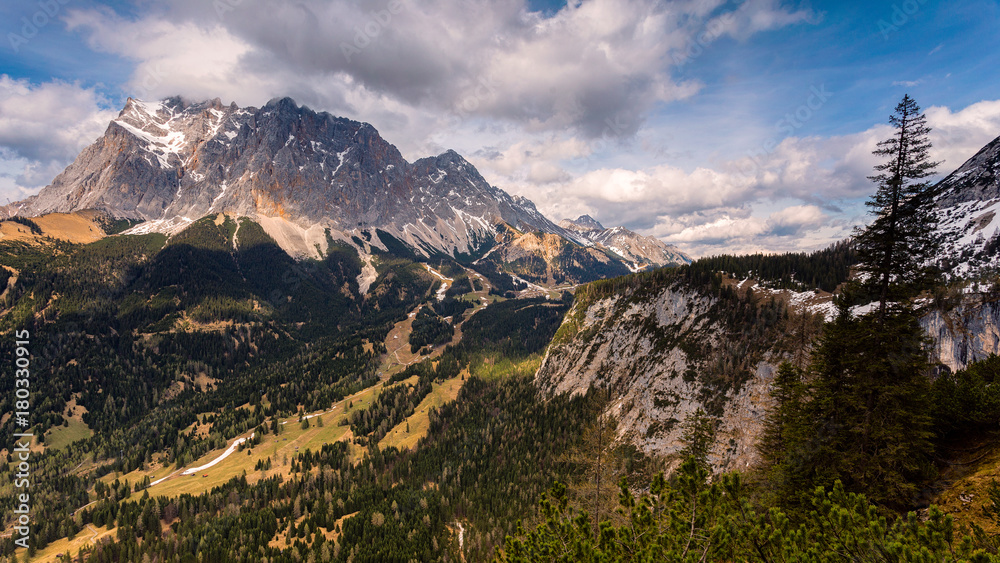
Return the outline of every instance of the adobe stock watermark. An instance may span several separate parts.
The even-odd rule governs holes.
[[[451,104],[444,116],[441,128],[446,131],[457,129],[467,120],[471,118],[485,105],[498,98],[497,85],[491,76],[480,76],[458,96],[456,101]],[[420,146],[420,151],[424,153],[429,154],[442,148],[428,136]]]
[[[32,381],[30,344],[32,336],[28,330],[17,330],[14,335],[14,389],[13,398],[14,412],[10,413],[13,417],[17,428],[13,434],[15,441],[10,454],[15,464],[13,475],[13,485],[18,491],[14,499],[14,532],[16,537],[14,544],[28,549],[31,535],[32,514],[30,492],[32,474],[31,453],[30,446],[34,434],[30,432],[31,422],[31,387]]]
[[[462,98],[456,103],[446,117],[449,126],[456,126],[480,109],[484,104],[493,100],[497,97],[496,85],[492,77],[481,76]]]
[[[359,54],[381,36],[383,32],[391,23],[394,17],[401,13],[407,5],[403,0],[390,0],[384,9],[371,11],[363,25],[354,26],[355,34],[351,43],[344,41],[340,43],[341,52],[349,65],[352,61],[352,57]]]
[[[696,59],[702,55],[710,44],[720,38],[733,22],[735,18],[735,11],[729,11],[722,15],[709,21],[705,28],[688,41],[687,47],[683,51],[672,53],[672,61],[677,68],[681,68],[689,62]],[[746,0],[740,0],[741,3]]]
[[[268,300],[272,306],[276,307],[289,302],[293,299],[293,295],[300,289],[302,282],[308,279],[319,270],[315,262],[308,260],[303,260],[288,267],[283,273],[281,277],[281,281],[285,286],[285,291],[279,288],[273,289],[268,296]]]
[[[161,64],[157,63],[151,67],[148,67],[143,70],[142,79],[138,82],[136,90],[133,97],[145,101],[150,101],[154,90],[163,83],[166,77]]]
[[[899,4],[893,4],[891,8],[891,15],[889,19],[879,19],[877,23],[882,38],[887,41],[892,33],[896,32],[911,21],[913,17],[928,0],[906,0]]]
[[[38,8],[31,16],[22,17],[19,22],[21,26],[18,33],[13,31],[8,33],[8,39],[11,47],[15,53],[19,53],[22,46],[28,43],[37,36],[41,29],[53,21],[62,9],[71,0],[42,0],[35,3]]]
[[[826,90],[825,85],[815,86],[810,87],[809,93],[805,102],[793,111],[787,113],[775,123],[776,135],[766,140],[756,149],[751,149],[747,154],[750,161],[745,167],[741,166],[740,172],[745,176],[753,177],[764,168],[764,162],[776,149],[783,138],[792,135],[814,117],[816,112],[820,110],[834,94]]]
[[[603,122],[604,126],[600,136],[590,141],[589,149],[585,158],[585,162],[589,163],[598,155],[604,151],[613,143],[620,143],[636,130],[639,124],[635,120],[635,116],[625,116],[619,112],[612,116],[606,117]]]

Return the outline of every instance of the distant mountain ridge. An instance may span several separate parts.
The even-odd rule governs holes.
[[[489,185],[467,161],[453,151],[410,163],[370,125],[297,106],[290,98],[276,99],[259,109],[222,105],[218,99],[192,104],[175,97],[153,104],[131,99],[103,136],[86,150],[40,194],[12,206],[13,214],[36,215],[93,208],[121,217],[151,221],[145,229],[172,232],[209,213],[224,212],[255,218],[263,216],[284,220],[300,228],[302,240],[323,244],[322,230],[328,227],[346,234],[376,227],[419,249],[472,253],[478,241],[490,237],[495,222],[570,236],[527,204]],[[309,253],[312,243],[298,249]]]
[[[385,248],[379,233],[385,233],[427,256],[438,254],[476,258],[503,244],[508,227],[518,232],[554,235],[582,248],[595,243],[579,232],[556,225],[539,212],[531,201],[491,186],[468,161],[452,150],[410,163],[370,125],[302,107],[289,98],[273,99],[261,108],[222,104],[219,99],[194,103],[175,97],[151,104],[130,98],[116,119],[110,123],[104,135],[87,148],[39,194],[0,209],[0,216],[28,216],[96,209],[112,216],[144,222],[129,232],[178,232],[203,216],[218,213],[249,217],[260,224],[290,255],[321,257],[331,239],[355,245],[365,254],[367,244]]]
[[[635,272],[665,264],[689,264],[693,260],[677,248],[652,237],[645,237],[623,227],[606,228],[599,222],[589,215],[582,215],[575,220],[565,219],[559,222],[559,226],[576,233],[602,248],[607,249],[624,260],[631,271]]]

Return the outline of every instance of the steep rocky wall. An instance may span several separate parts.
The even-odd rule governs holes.
[[[608,411],[619,419],[618,437],[652,454],[671,455],[681,448],[682,423],[700,408],[720,417],[716,444],[708,459],[715,469],[725,471],[744,467],[758,460],[754,445],[770,402],[769,388],[783,353],[761,344],[766,339],[777,347],[777,338],[748,335],[717,313],[727,303],[678,283],[639,300],[628,292],[590,302],[577,300],[551,345],[536,376],[536,383],[548,393],[583,393],[592,385],[610,388],[613,401]],[[708,383],[698,376],[707,366],[734,363],[733,369],[715,370],[719,376]],[[749,362],[741,366],[731,360],[738,355]]]
[[[939,361],[954,371],[964,369],[968,364],[985,358],[992,354],[1000,353],[1000,300],[985,294],[973,294],[966,297],[963,303],[947,311],[933,310],[922,318],[921,324],[933,342],[934,353]]]
[[[764,416],[772,404],[770,390],[777,367],[789,354],[783,325],[753,335],[719,311],[733,305],[680,282],[639,296],[631,289],[593,300],[578,298],[549,348],[535,379],[545,393],[584,393],[591,385],[610,389],[613,400],[608,412],[618,418],[618,439],[630,442],[648,453],[669,456],[682,448],[682,422],[700,408],[719,417],[717,440],[708,460],[717,471],[742,469],[758,460],[755,444],[763,428]],[[937,359],[954,371],[1000,351],[1000,298],[971,293],[949,310],[932,309],[924,317],[921,323],[931,338]],[[736,385],[719,387],[718,378],[706,383],[700,373],[731,360],[734,351],[747,355],[749,370],[733,374]],[[757,322],[746,318],[742,324]]]

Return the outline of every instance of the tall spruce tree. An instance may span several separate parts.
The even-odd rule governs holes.
[[[789,457],[788,452],[797,452],[803,439],[799,434],[806,425],[802,419],[803,401],[806,389],[802,379],[802,369],[788,362],[782,362],[774,379],[771,394],[774,404],[769,410],[764,425],[764,429],[757,446],[776,493],[786,499],[793,498],[796,492],[805,488],[805,484],[793,482],[796,472],[789,470],[796,460]]]
[[[827,325],[811,356],[811,363],[800,381],[788,367],[777,380],[775,394],[779,404],[769,418],[761,451],[775,473],[777,488],[791,505],[797,504],[794,489],[807,494],[809,486],[832,484],[840,480],[849,491],[863,493],[877,502],[900,508],[913,506],[919,485],[933,475],[934,450],[928,373],[930,368],[919,317],[909,301],[934,276],[930,265],[938,245],[935,239],[934,190],[925,180],[937,164],[930,161],[927,120],[911,97],[905,96],[889,120],[896,130],[893,137],[879,143],[875,155],[889,158],[876,167],[877,192],[868,203],[876,215],[871,225],[855,232],[855,244],[868,291],[879,300],[877,313],[857,316],[851,313],[852,290],[848,287],[838,300],[838,319]]]
[[[929,160],[930,140],[926,118],[913,98],[905,95],[888,120],[895,130],[892,137],[879,142],[873,154],[888,159],[875,167],[876,174],[868,178],[878,185],[877,191],[867,203],[876,217],[870,225],[855,230],[854,239],[860,262],[859,270],[867,275],[866,284],[879,301],[878,318],[884,319],[888,301],[908,298],[932,277],[933,269],[929,267],[939,248],[939,241],[934,235],[936,220],[933,209],[935,191],[926,178],[933,174],[938,163]]]
[[[698,466],[706,471],[710,470],[708,458],[715,440],[716,429],[718,422],[716,418],[707,414],[703,409],[699,408],[683,422],[683,428],[681,440],[685,446],[678,452],[683,459],[693,459]]]
[[[801,440],[793,441],[796,452],[789,455],[788,480],[829,486],[839,479],[849,491],[866,494],[872,500],[898,508],[913,507],[919,485],[934,475],[933,419],[930,398],[929,362],[918,314],[910,307],[894,306],[882,317],[873,314],[856,317],[844,313],[827,327],[814,352],[808,402],[802,405],[801,421],[807,427],[795,433]]]

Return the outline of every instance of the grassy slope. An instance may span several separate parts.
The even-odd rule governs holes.
[[[973,448],[958,459],[953,461],[954,465],[943,472],[942,479],[952,480],[946,489],[934,498],[933,503],[939,506],[943,512],[953,515],[956,521],[961,524],[975,524],[980,526],[991,535],[1000,535],[1000,527],[983,513],[983,506],[988,501],[987,490],[992,480],[1000,481],[1000,446],[991,440],[980,448]]]
[[[88,438],[93,435],[93,432],[83,420],[75,416],[68,419],[68,426],[57,426],[52,428],[46,433],[45,440],[46,449],[50,449],[59,450],[76,441]]]
[[[171,497],[183,494],[202,494],[246,472],[248,481],[255,482],[263,477],[279,474],[289,477],[290,460],[295,453],[306,449],[319,450],[323,444],[335,442],[349,436],[349,426],[339,424],[341,420],[346,420],[345,407],[353,402],[352,409],[365,408],[378,396],[382,389],[381,385],[376,385],[347,398],[322,415],[324,426],[318,427],[316,417],[310,418],[310,428],[303,430],[297,416],[285,419],[280,435],[266,434],[262,442],[249,450],[236,451],[219,463],[194,475],[182,475],[175,466],[160,467],[147,471],[138,470],[116,478],[123,480],[127,479],[133,485],[148,475],[151,482],[176,472],[176,475],[148,489],[151,495],[162,495]],[[224,448],[209,453],[197,460],[185,465],[183,469],[205,465],[218,457],[224,452]],[[254,469],[256,464],[269,457],[273,460],[271,470],[264,472]],[[115,474],[109,474],[102,479],[109,482],[116,480]],[[289,465],[281,464],[286,456],[289,460]]]
[[[421,438],[427,435],[430,423],[429,418],[429,408],[439,408],[446,403],[456,399],[461,388],[464,384],[467,375],[464,371],[457,377],[438,383],[433,383],[432,390],[415,409],[414,414],[393,428],[379,443],[379,448],[385,448],[391,446],[401,449],[414,449]],[[410,384],[416,384],[418,378],[414,376],[405,381]]]
[[[43,549],[39,550],[34,558],[32,558],[32,563],[46,563],[62,561],[58,555],[63,555],[68,551],[75,557],[80,549],[88,545],[92,546],[100,539],[106,537],[116,538],[117,528],[97,527],[88,525],[72,539],[66,538],[54,541]],[[22,559],[25,550],[21,549],[17,553],[18,557]]]

